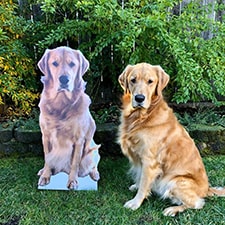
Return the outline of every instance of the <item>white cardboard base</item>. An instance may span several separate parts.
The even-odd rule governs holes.
[[[48,185],[42,186],[39,185],[38,188],[40,190],[71,190],[67,188],[68,175],[66,173],[62,172],[52,176],[51,177],[50,183]],[[78,180],[78,188],[74,190],[96,190],[97,192],[98,187],[97,182],[91,179],[90,176],[85,176],[87,177],[79,177]]]
[[[71,190],[66,187],[68,180],[68,174],[64,173],[65,172],[61,172],[55,175],[52,175],[50,179],[50,183],[48,185],[40,186],[39,184],[38,189],[41,190]],[[98,182],[91,179],[89,175],[88,176],[82,177],[78,177],[78,188],[73,190],[96,190],[97,192],[98,186]],[[99,162],[100,158],[98,154],[98,150],[96,150],[93,155],[93,159],[96,166]],[[96,145],[93,139],[90,146],[92,147],[96,146]]]

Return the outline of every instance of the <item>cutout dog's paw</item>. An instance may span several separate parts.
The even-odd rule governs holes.
[[[77,189],[78,187],[78,182],[76,181],[68,181],[67,188],[71,190]]]
[[[50,182],[50,177],[42,177],[42,175],[39,179],[38,184],[39,186],[43,186],[49,184]]]
[[[97,171],[93,171],[90,173],[90,177],[95,181],[98,181],[100,178],[99,172]]]
[[[43,174],[44,170],[44,168],[40,170],[39,171],[37,174],[39,176],[41,176]]]

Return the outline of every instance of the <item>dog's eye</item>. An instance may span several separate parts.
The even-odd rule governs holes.
[[[70,61],[69,65],[71,68],[75,66],[75,63],[71,62]]]
[[[58,64],[55,60],[52,64],[56,67],[58,66]]]
[[[132,78],[131,81],[133,84],[136,83],[136,78]]]
[[[150,78],[150,80],[148,80],[148,84],[151,84],[153,82]]]

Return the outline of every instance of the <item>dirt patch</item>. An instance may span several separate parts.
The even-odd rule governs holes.
[[[16,217],[11,218],[8,222],[4,223],[0,223],[0,225],[18,225],[21,218],[21,217],[18,216]]]

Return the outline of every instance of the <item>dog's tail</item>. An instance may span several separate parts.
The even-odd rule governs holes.
[[[216,196],[214,195],[218,196],[225,197],[225,187],[210,187],[208,192],[208,196]]]

